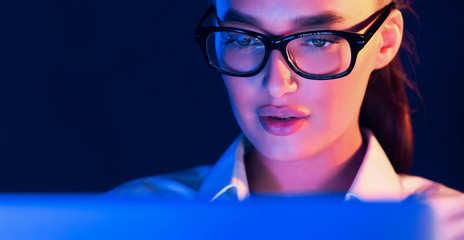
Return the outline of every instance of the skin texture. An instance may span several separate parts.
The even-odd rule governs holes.
[[[255,148],[246,160],[246,166],[251,192],[282,193],[299,193],[337,191],[347,191],[362,160],[365,151],[358,121],[360,109],[370,74],[373,70],[386,66],[396,54],[400,46],[403,27],[402,17],[400,11],[394,10],[383,25],[359,54],[354,70],[347,77],[326,81],[309,80],[299,76],[289,68],[280,52],[273,51],[263,71],[254,77],[240,77],[222,76],[228,91],[233,112],[240,127]],[[237,22],[224,22],[224,26],[231,26],[263,33],[267,35],[281,37],[304,31],[329,29],[334,30],[346,30],[363,21],[382,7],[375,1],[355,0],[351,1],[331,0],[218,0],[216,4],[219,18],[223,19],[225,13],[229,8],[258,20],[258,24],[252,24]],[[278,136],[268,133],[260,123],[257,109],[267,105],[278,107],[296,106],[310,114],[298,132],[285,136]],[[342,17],[339,21],[319,26],[298,26],[293,20],[302,16],[314,16],[328,11],[335,12]],[[364,33],[365,29],[359,32]]]

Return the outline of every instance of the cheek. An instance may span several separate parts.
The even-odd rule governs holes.
[[[326,90],[324,94],[328,95],[322,98],[327,103],[323,104],[324,108],[320,110],[325,112],[332,117],[329,117],[338,124],[342,124],[348,121],[356,121],[359,114],[359,112],[365,93],[370,75],[373,69],[374,59],[370,56],[364,56],[360,54],[357,60],[354,70],[347,76],[343,78],[335,80],[327,84]]]
[[[309,82],[308,85],[313,85],[306,88],[311,89],[311,96],[306,98],[306,102],[311,109],[312,115],[307,130],[301,138],[307,138],[307,136],[311,136],[312,141],[317,142],[321,145],[317,148],[323,148],[329,145],[349,129],[357,126],[358,122],[359,111],[362,103],[369,74],[353,72],[350,75],[344,78],[327,81],[313,82]]]
[[[320,124],[329,125],[325,127],[332,129],[343,128],[357,120],[357,119],[364,95],[367,82],[368,75],[353,73],[348,77],[333,81],[327,84],[323,91],[320,92],[325,96],[320,96],[319,100],[320,102],[316,105],[315,114],[319,113],[322,118]]]
[[[235,117],[241,129],[244,130],[252,128],[256,128],[257,126],[254,120],[255,116],[254,111],[260,103],[260,99],[258,95],[257,88],[252,80],[245,78],[238,78],[226,76],[223,77],[226,88],[229,94],[230,103]]]

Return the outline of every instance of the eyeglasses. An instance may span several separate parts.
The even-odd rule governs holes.
[[[364,34],[359,34],[350,32],[330,30],[312,31],[298,33],[282,38],[272,38],[256,32],[232,27],[203,27],[203,22],[215,10],[214,6],[206,12],[195,31],[195,39],[200,46],[209,65],[218,72],[227,75],[241,77],[248,77],[256,75],[264,68],[272,50],[277,50],[281,52],[287,63],[296,73],[305,78],[316,80],[325,80],[339,78],[347,75],[353,70],[358,53],[367,43],[384,22],[396,5],[392,3],[378,11],[379,16],[367,30]]]

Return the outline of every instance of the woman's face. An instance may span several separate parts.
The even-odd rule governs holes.
[[[239,77],[223,76],[229,95],[234,114],[239,125],[246,136],[260,154],[271,160],[286,161],[306,159],[341,144],[346,143],[359,134],[358,116],[370,74],[375,68],[375,61],[380,39],[377,33],[359,54],[353,71],[345,77],[323,81],[306,79],[298,75],[288,66],[280,52],[273,50],[263,71],[252,77]],[[222,20],[228,11],[237,13],[233,21],[225,21],[224,25],[250,30],[268,35],[281,37],[304,31],[319,30],[346,30],[364,21],[380,8],[375,0],[354,0],[348,1],[336,0],[216,0],[218,17]],[[316,16],[328,13],[329,17],[313,19],[312,23],[319,25],[300,25],[298,19]],[[364,34],[365,29],[359,31]]]

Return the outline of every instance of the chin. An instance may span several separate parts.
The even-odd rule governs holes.
[[[281,147],[283,146],[269,147],[269,146],[262,149],[258,149],[261,155],[270,160],[275,161],[283,162],[296,161],[304,159],[310,157],[307,153],[304,153],[300,152],[292,146],[293,147]],[[306,149],[302,147],[301,147],[300,149]]]

